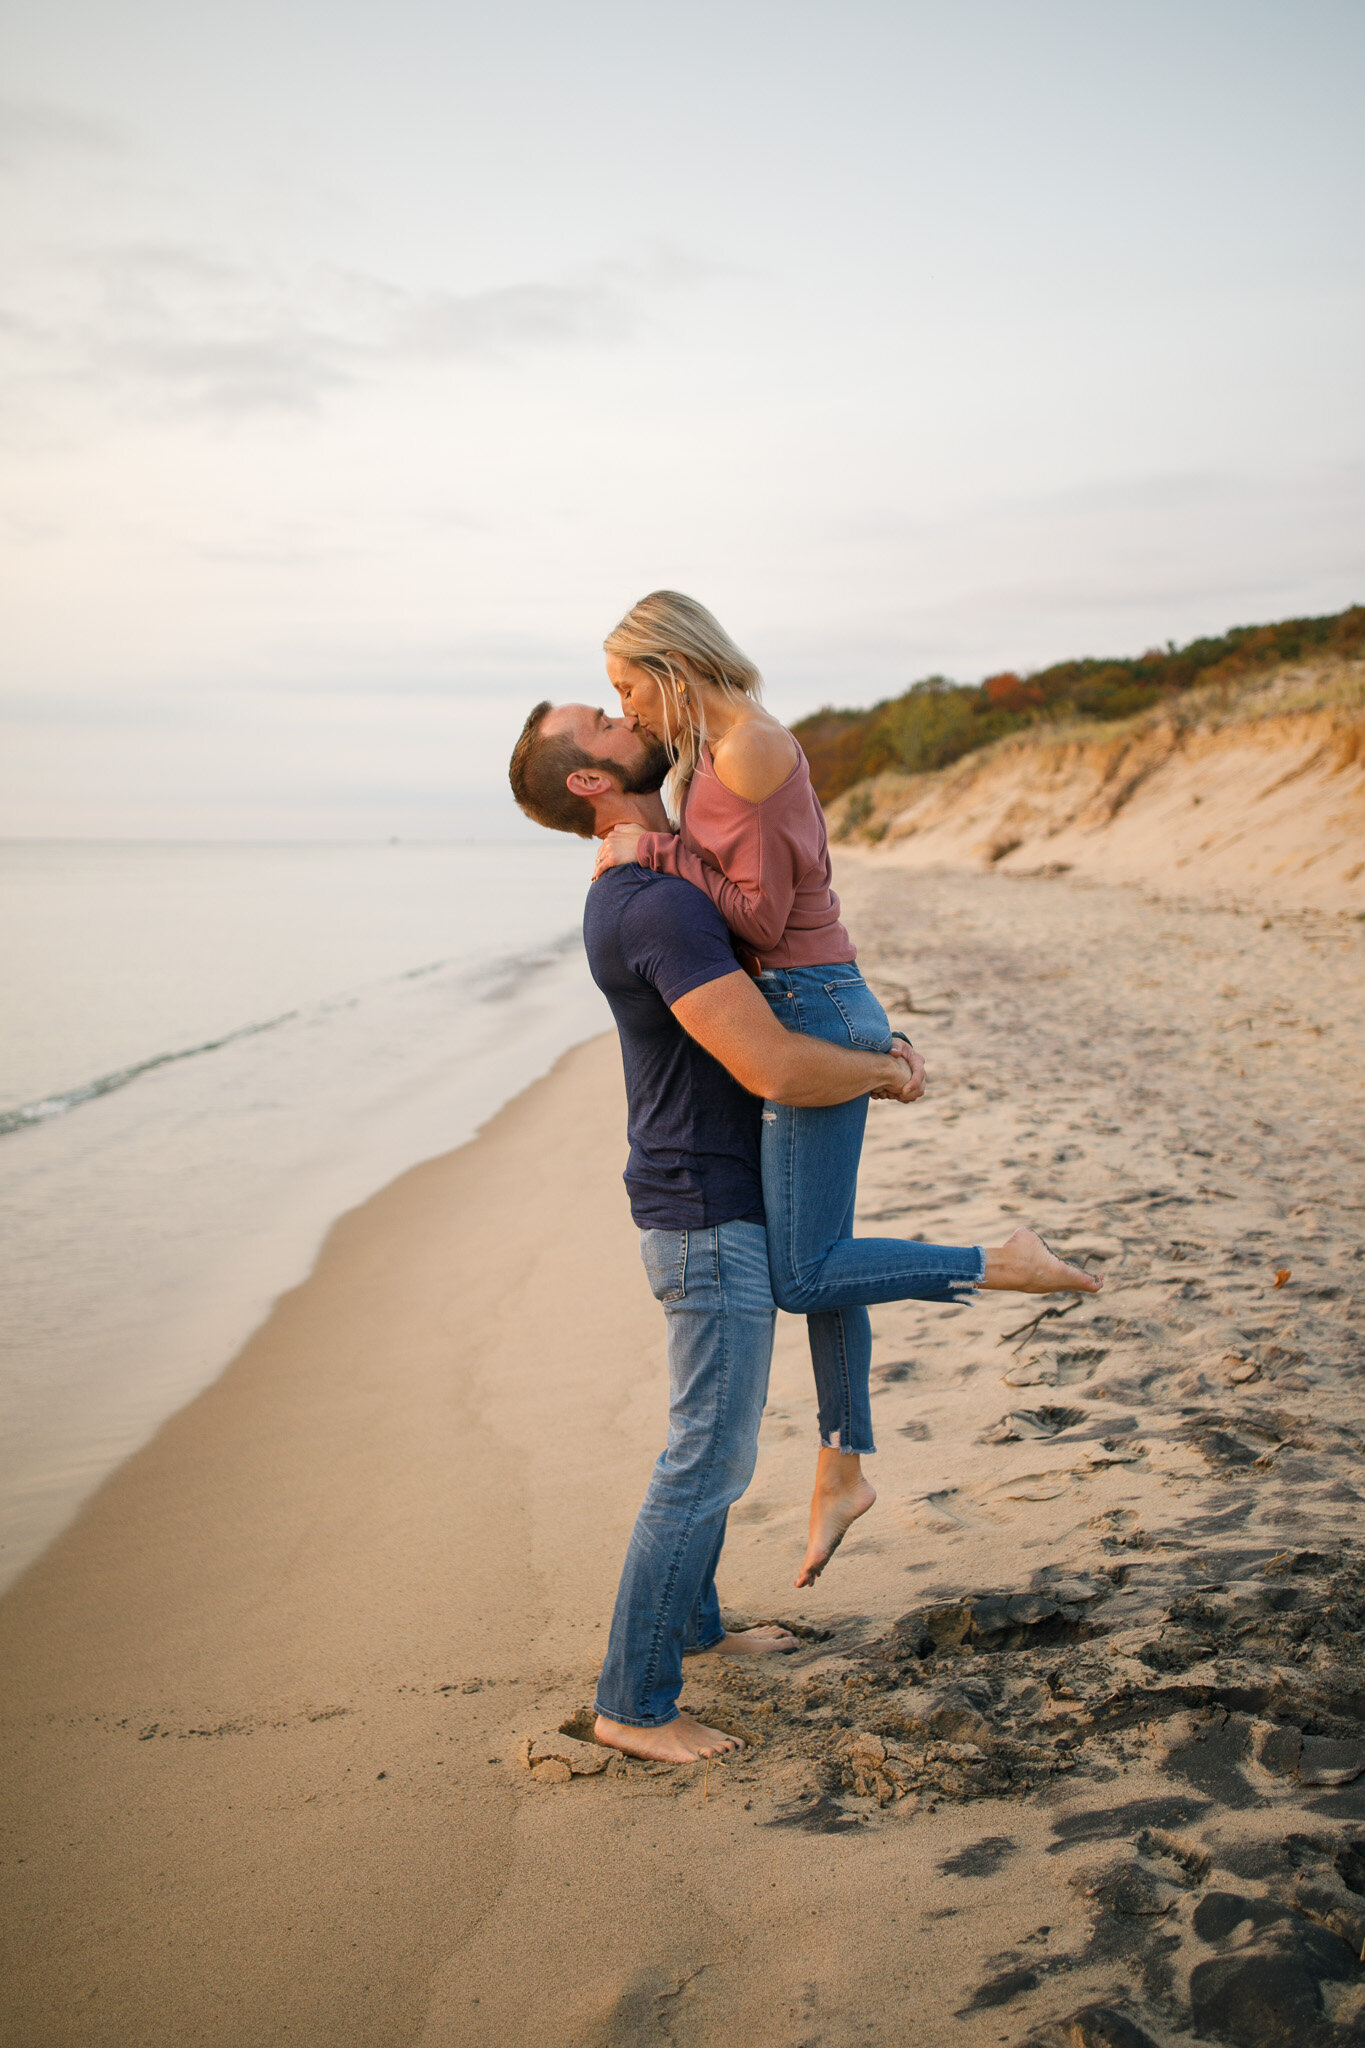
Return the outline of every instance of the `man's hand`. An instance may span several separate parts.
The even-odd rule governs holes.
[[[788,1031],[773,1013],[749,976],[738,968],[679,997],[671,1006],[680,1024],[750,1093],[796,1107],[832,1106],[883,1090],[892,1099],[912,1101],[923,1091],[923,1067],[904,1057],[856,1050]]]
[[[910,1103],[920,1099],[925,1093],[927,1082],[925,1063],[921,1055],[902,1038],[897,1037],[891,1047],[891,1056],[901,1061],[909,1070],[907,1077],[899,1086],[883,1086],[872,1091],[870,1099],[893,1100]]]
[[[612,827],[600,844],[592,878],[594,881],[613,866],[629,864],[635,861],[639,840],[646,828],[633,823],[618,823]]]

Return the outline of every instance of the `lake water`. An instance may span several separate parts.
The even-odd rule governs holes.
[[[587,970],[578,931],[593,849],[549,836],[531,847],[0,844],[0,1583],[11,1578],[51,1539],[105,1474],[218,1373],[281,1291],[304,1277],[330,1222],[411,1165],[457,1146],[567,1048],[611,1024]]]

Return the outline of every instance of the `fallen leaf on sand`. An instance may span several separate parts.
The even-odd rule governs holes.
[[[1274,1284],[1276,1289],[1282,1288],[1287,1283],[1291,1276],[1291,1269],[1285,1268],[1276,1270]]]

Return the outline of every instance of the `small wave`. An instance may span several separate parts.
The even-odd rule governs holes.
[[[278,1029],[306,1013],[297,1009],[234,1030],[194,1046],[164,1052],[76,1087],[0,1113],[0,1137],[8,1136],[64,1114],[77,1107],[121,1089],[152,1071],[217,1051],[229,1045]],[[538,973],[558,964],[581,943],[581,933],[576,929],[542,947],[500,959],[470,973],[470,989],[479,1001],[491,1002],[509,999]],[[372,989],[424,978],[461,964],[452,958],[424,964],[367,986]],[[349,1006],[359,999],[358,993],[333,998],[309,1008],[322,1011]]]
[[[297,1018],[299,1011],[290,1011],[274,1018],[239,1028],[218,1038],[195,1046],[162,1053],[69,1090],[0,1114],[0,1138],[60,1115],[84,1103],[114,1092],[153,1070],[218,1050],[232,1043],[273,1030]]]
[[[559,964],[582,945],[581,930],[575,929],[536,949],[498,960],[471,977],[471,987],[478,1000],[485,1002],[507,1001],[537,975]]]

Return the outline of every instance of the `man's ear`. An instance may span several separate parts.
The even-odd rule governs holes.
[[[566,786],[571,793],[591,799],[615,791],[617,784],[608,772],[594,768],[580,768],[570,772],[566,779]]]

